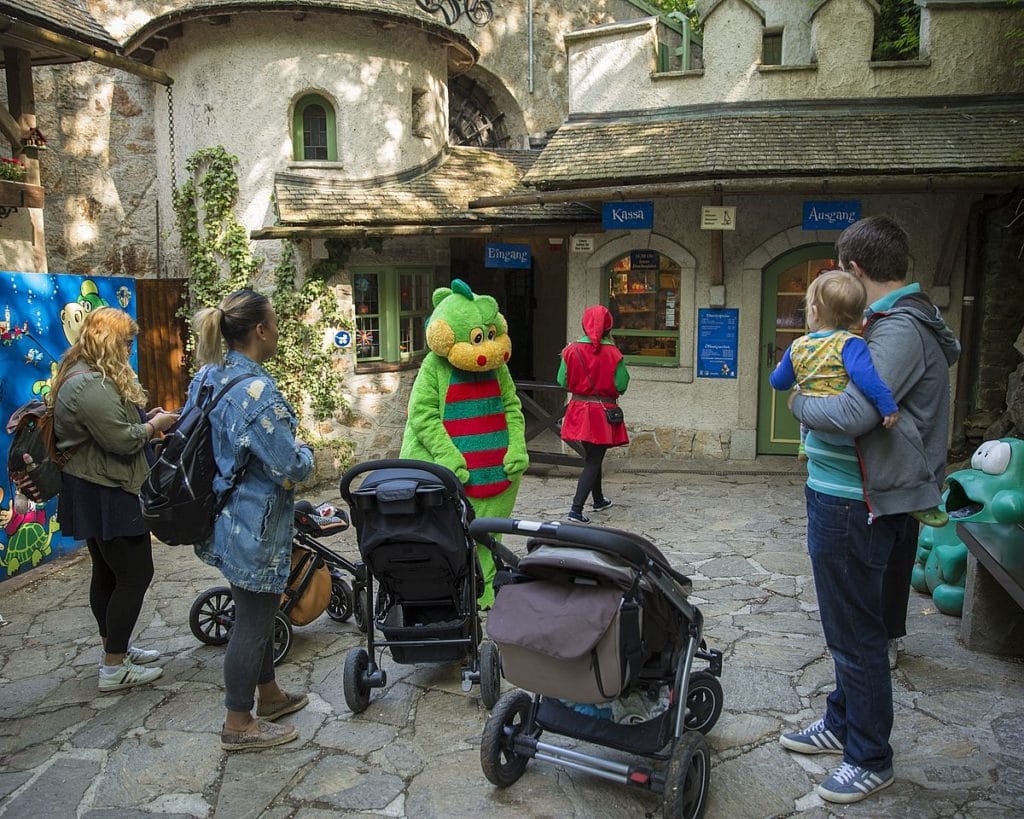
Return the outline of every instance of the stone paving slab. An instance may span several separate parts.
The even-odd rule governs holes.
[[[521,780],[506,790],[493,789],[479,770],[480,737],[487,715],[476,691],[464,694],[457,666],[402,666],[383,656],[389,682],[360,716],[349,713],[341,690],[345,653],[364,642],[353,623],[337,624],[325,617],[296,631],[291,654],[277,672],[283,687],[310,691],[311,705],[288,718],[300,730],[299,742],[260,753],[229,755],[219,750],[223,648],[200,645],[188,631],[188,612],[197,594],[224,581],[185,549],[156,545],[156,578],[141,613],[135,642],[164,651],[164,675],[153,685],[105,696],[95,690],[99,648],[87,602],[90,565],[80,557],[39,569],[0,587],[0,611],[9,622],[0,631],[0,816],[325,818],[330,817],[644,817],[660,815],[660,797],[549,764],[531,762]],[[824,647],[805,544],[802,479],[786,459],[760,469],[715,463],[683,472],[609,462],[604,485],[616,504],[594,521],[646,535],[694,582],[693,600],[704,612],[706,640],[724,653],[725,712],[707,739],[714,755],[707,817],[1003,817],[1024,815],[1024,663],[967,651],[958,640],[959,621],[937,613],[928,598],[912,595],[905,650],[894,676],[896,785],[866,802],[840,809],[825,803],[813,792],[836,758],[795,756],[778,746],[778,733],[817,718],[833,679],[832,664]],[[566,512],[577,473],[559,468],[533,471],[523,483],[516,514],[523,518],[557,519]],[[334,548],[355,557],[354,533],[336,538]],[[583,745],[563,738],[545,737],[569,748]],[[628,754],[590,749],[627,762]]]

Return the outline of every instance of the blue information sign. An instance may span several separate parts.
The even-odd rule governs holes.
[[[804,201],[803,206],[803,218],[802,229],[807,230],[831,230],[842,229],[861,219],[861,202],[856,200],[844,201]]]
[[[698,377],[711,378],[737,378],[738,327],[738,309],[711,309],[703,308],[698,310],[698,348],[697,353]]]
[[[531,265],[531,250],[529,244],[489,243],[485,244],[485,268],[500,268],[529,269]]]
[[[339,330],[334,337],[334,345],[340,348],[348,348],[351,344],[352,338],[351,333],[345,330]]]
[[[602,203],[602,225],[604,229],[648,229],[653,228],[653,216],[654,206],[652,200],[642,202],[632,202]]]

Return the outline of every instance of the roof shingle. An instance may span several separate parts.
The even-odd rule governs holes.
[[[33,0],[27,4],[24,0],[0,0],[0,12],[13,18],[119,53],[120,47],[110,34],[92,15],[81,0]]]

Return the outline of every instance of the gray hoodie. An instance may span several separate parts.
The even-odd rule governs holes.
[[[923,510],[940,504],[947,455],[950,393],[949,369],[960,355],[960,344],[925,293],[913,293],[899,299],[889,310],[869,315],[864,335],[876,370],[891,390],[902,412],[898,425],[890,430],[881,426],[878,411],[852,383],[840,396],[808,398],[797,394],[792,409],[798,419],[812,429],[853,435],[865,485],[865,498],[872,515],[879,516]]]

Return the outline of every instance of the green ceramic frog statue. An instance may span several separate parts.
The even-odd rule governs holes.
[[[967,563],[967,549],[956,533],[956,523],[966,521],[986,523],[1024,523],[1024,441],[1011,437],[983,443],[972,456],[971,468],[955,472],[947,477],[947,489],[944,495],[944,507],[950,518],[949,525],[939,528],[923,526],[918,542],[917,557],[912,576],[912,585],[917,591],[931,595],[937,609],[947,614],[958,616],[962,615]]]

